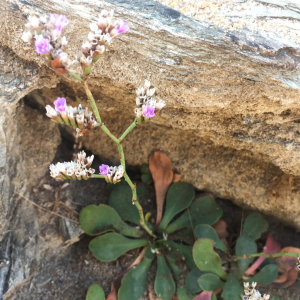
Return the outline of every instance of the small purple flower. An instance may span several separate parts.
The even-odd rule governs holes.
[[[118,34],[121,34],[126,32],[129,31],[130,27],[129,26],[124,20],[120,20],[120,21],[117,27]]]
[[[43,39],[39,39],[35,40],[36,53],[41,54],[48,54],[50,51],[50,47],[49,40],[47,39],[41,38]]]
[[[104,164],[102,164],[99,168],[101,174],[105,176],[107,176],[109,170],[109,166]]]
[[[52,103],[56,106],[54,107],[61,112],[65,112],[66,110],[67,102],[66,104],[66,99],[64,98],[58,98]]]
[[[147,107],[146,105],[143,109],[144,116],[147,118],[153,118],[155,115],[155,108],[147,105]]]
[[[63,28],[67,25],[68,25],[69,22],[66,16],[64,15],[51,14],[50,18],[50,22],[52,23],[56,30],[59,30],[57,31],[61,32]]]

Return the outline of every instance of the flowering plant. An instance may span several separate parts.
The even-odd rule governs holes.
[[[79,137],[98,127],[102,130],[116,143],[120,158],[120,166],[99,165],[99,174],[91,167],[94,157],[93,155],[87,157],[84,151],[79,152],[75,161],[54,164],[50,164],[50,174],[53,178],[61,180],[66,179],[87,180],[93,178],[103,178],[109,183],[114,184],[108,205],[89,205],[80,212],[79,221],[84,231],[91,236],[97,236],[89,243],[89,248],[96,258],[103,261],[112,261],[127,251],[136,248],[144,247],[144,260],[124,276],[118,295],[118,300],[139,299],[145,291],[147,273],[153,260],[157,257],[157,270],[155,282],[155,293],[163,300],[170,300],[176,292],[176,285],[173,279],[179,284],[179,275],[183,272],[176,263],[183,258],[187,266],[192,269],[186,280],[187,286],[193,287],[189,292],[197,292],[210,293],[210,299],[215,299],[215,290],[223,289],[222,297],[226,300],[236,300],[242,293],[239,282],[254,256],[264,256],[260,253],[255,254],[253,243],[257,234],[248,229],[237,241],[236,254],[241,262],[229,274],[222,268],[220,258],[214,251],[214,247],[226,252],[226,245],[220,241],[212,226],[218,223],[222,211],[212,197],[208,196],[195,197],[195,191],[192,186],[186,183],[177,182],[172,184],[173,172],[167,172],[171,177],[164,189],[163,196],[157,194],[157,214],[156,227],[148,222],[149,217],[145,217],[138,198],[139,190],[127,174],[122,142],[127,135],[138,125],[156,116],[165,105],[164,101],[156,99],[154,86],[147,80],[136,92],[135,119],[119,138],[112,134],[102,121],[96,103],[87,83],[93,64],[104,55],[114,37],[127,32],[130,28],[124,20],[116,21],[112,11],[102,10],[97,22],[90,24],[90,33],[81,48],[81,52],[73,62],[64,50],[68,42],[62,31],[69,22],[66,16],[53,14],[49,17],[30,16],[26,25],[27,31],[23,33],[22,40],[34,45],[36,53],[46,57],[46,64],[58,74],[72,77],[82,84],[89,100],[92,111],[82,106],[74,107],[68,105],[65,97],[59,97],[53,102],[54,106],[46,105],[46,114],[53,122],[73,127]],[[261,297],[254,284],[250,286],[246,282],[244,300],[268,299],[268,295]],[[86,299],[104,300],[104,292],[99,285],[91,285]],[[177,290],[180,300],[190,299],[184,287]],[[284,255],[296,258],[299,254],[283,252],[276,255],[279,257]],[[80,64],[82,75],[76,74],[73,69],[76,63]],[[278,269],[266,266],[272,278]],[[143,174],[145,180],[149,181],[150,175],[147,171]],[[163,213],[164,196],[167,192],[165,213]],[[132,227],[127,222],[141,226],[145,232],[139,227]],[[195,291],[195,280],[199,283]],[[193,255],[191,246],[194,242]],[[158,181],[153,177],[156,186]],[[208,272],[203,274],[198,272]]]

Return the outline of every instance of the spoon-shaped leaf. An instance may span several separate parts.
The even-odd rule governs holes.
[[[207,238],[213,240],[215,243],[215,247],[223,251],[226,251],[226,247],[220,239],[217,234],[213,227],[209,226],[211,225],[204,224],[200,224],[195,227],[195,234],[198,239],[203,238]]]
[[[166,200],[166,207],[163,218],[160,224],[158,229],[162,231],[165,229],[174,216],[188,207],[189,207],[195,196],[195,190],[190,184],[182,182],[178,182],[173,184],[172,184],[167,193]]]
[[[194,298],[192,299],[195,300],[215,300],[216,298],[214,297],[214,293],[211,291],[203,291],[203,292]]]
[[[273,264],[269,264],[269,265],[264,266],[258,273],[251,278],[246,281],[249,282],[256,282],[259,284],[270,284],[276,279],[278,275],[278,271],[279,267],[277,265]]]
[[[193,257],[196,264],[201,271],[205,271],[213,273],[225,280],[226,280],[227,276],[226,272],[223,269],[221,265],[221,260],[219,256],[214,252],[213,248],[215,243],[212,240],[204,238],[201,238],[196,241],[193,248]]]
[[[202,290],[198,283],[198,278],[206,273],[202,271],[197,268],[196,268],[192,270],[191,270],[186,277],[185,285],[187,290],[192,294],[194,294],[199,292]]]
[[[90,205],[82,209],[79,216],[79,221],[82,228],[88,235],[94,236],[99,234],[105,230],[110,229],[114,229],[124,235],[135,237],[141,237],[143,233],[142,231],[135,228],[131,227],[123,221],[115,210],[111,207],[107,205],[102,204],[98,206],[94,205]]]
[[[200,197],[194,200],[188,209],[176,220],[167,227],[165,231],[168,234],[180,229],[191,226],[191,221],[194,227],[200,224],[206,224],[211,225],[215,223],[221,216],[223,212],[221,208],[215,201],[212,197],[204,196],[205,197]]]
[[[148,241],[144,239],[135,240],[133,239],[129,239],[117,233],[107,233],[92,240],[89,244],[89,249],[97,259],[107,262],[112,261],[116,259],[124,253],[132,249],[148,245]]]
[[[135,224],[140,225],[140,220],[138,211],[134,205],[132,205],[132,192],[131,188],[127,185],[120,185],[116,187],[115,187],[110,194],[109,199],[109,205],[115,209],[119,215],[123,220],[129,221]],[[137,189],[137,194],[138,198],[143,196],[146,192],[146,188],[142,186],[138,186]]]
[[[262,232],[266,231],[268,227],[268,223],[267,222],[262,216],[260,213],[254,212],[247,216],[247,217],[244,224],[242,234],[243,235],[247,236],[254,240],[260,238]]]
[[[179,282],[180,276],[180,275],[182,271],[177,265],[177,260],[173,258],[170,256],[166,255],[166,260],[167,258],[168,263],[172,270],[177,284],[178,280]]]
[[[224,286],[224,282],[220,280],[220,278],[214,274],[210,273],[208,273],[203,275],[198,279],[198,283],[202,290],[207,291],[213,291],[218,289],[222,289]]]
[[[171,246],[171,251],[173,251],[172,248],[174,249],[174,248],[178,250],[182,255],[185,259],[187,265],[192,269],[196,268],[195,262],[194,262],[192,254],[192,246],[189,246],[173,242],[174,241],[166,241],[166,243],[170,248]]]
[[[105,300],[105,295],[103,290],[99,285],[95,284],[94,284],[89,287],[86,297],[86,300]]]
[[[182,241],[186,243],[186,244],[193,245],[195,241],[195,239],[192,228],[191,227],[187,227],[177,231],[170,234],[169,235],[169,239],[175,241]]]
[[[242,287],[239,282],[238,277],[238,270],[232,270],[229,275],[227,280],[224,286],[223,291],[221,295],[224,300],[241,300],[240,295],[243,294],[244,291]]]
[[[254,240],[246,236],[241,235],[237,240],[235,249],[236,255],[237,256],[241,256],[249,254],[252,254],[257,252],[257,246]],[[238,261],[239,277],[242,277],[250,264],[255,258],[253,257],[249,257],[251,258],[247,258],[239,259]]]
[[[192,296],[188,296],[187,290],[185,288],[181,287],[182,288],[178,288],[177,291],[178,299],[181,300],[191,300],[195,298]]]
[[[172,298],[175,293],[176,289],[174,281],[173,281],[171,273],[168,267],[164,257],[165,256],[161,255],[157,257],[157,262],[158,266],[157,267],[157,271],[155,281],[155,292],[157,296],[163,300],[168,300]]]
[[[153,259],[144,258],[144,259],[139,265],[134,267],[126,274],[124,276],[121,283],[121,286],[118,292],[118,300],[138,300],[143,294],[146,288],[146,283],[148,271],[152,262]]]

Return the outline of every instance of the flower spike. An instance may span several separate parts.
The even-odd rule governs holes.
[[[114,183],[114,184],[120,181],[124,174],[124,169],[122,165],[117,166],[119,167],[114,167],[103,164],[99,167],[100,174],[104,176],[105,180],[109,183]]]
[[[55,109],[49,105],[46,106],[46,115],[54,122],[71,126],[76,129],[77,136],[83,136],[85,135],[98,124],[92,114],[87,108],[83,109],[81,103],[78,107],[67,106],[67,102],[65,98],[57,98],[54,102]]]
[[[153,97],[155,93],[155,89],[153,85],[151,85],[150,81],[146,80],[144,86],[138,88],[136,91],[137,96],[136,101],[137,108],[135,109],[135,113],[137,118],[140,122],[145,121],[146,121],[150,118],[153,118],[158,111],[162,109],[165,105],[165,102],[161,100],[157,101]]]
[[[50,176],[56,179],[75,179],[80,180],[82,179],[87,180],[87,179],[92,177],[95,171],[94,169],[90,168],[94,158],[94,156],[86,157],[86,152],[82,151],[77,154],[79,155],[78,156],[77,161],[75,161],[60,163],[60,162],[55,165],[53,164],[50,165]]]

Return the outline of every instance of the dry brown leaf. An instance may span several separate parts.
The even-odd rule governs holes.
[[[169,158],[165,153],[160,151],[155,151],[149,158],[149,168],[152,174],[152,179],[153,177],[155,187],[156,195],[157,208],[157,212],[156,225],[160,224],[162,218],[163,208],[165,197],[169,187],[173,180],[173,173],[171,164],[171,160]]]
[[[290,286],[297,280],[299,271],[296,267],[297,259],[296,257],[283,256],[278,258],[277,257],[276,262],[279,267],[279,271],[283,273],[281,276],[276,279],[272,285],[273,287],[278,288],[286,288]],[[286,247],[281,250],[281,252],[297,253],[300,254],[300,250],[299,248],[291,247]]]
[[[182,177],[181,174],[175,173],[174,172],[173,179],[173,183],[180,182]]]
[[[298,272],[296,268],[291,268],[286,274],[285,281],[281,282],[279,281],[282,281],[281,277],[280,277],[273,282],[272,287],[277,288],[286,288],[290,286],[297,280],[298,276]]]
[[[125,274],[135,266],[139,264],[143,258],[146,250],[146,247],[144,247],[140,254],[138,256],[135,260],[126,270],[119,274],[117,278],[112,282],[111,287],[111,291],[109,295],[107,296],[106,300],[117,300],[118,289],[120,288],[121,284],[121,282]]]

